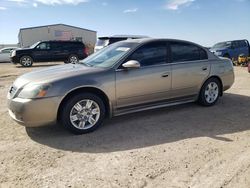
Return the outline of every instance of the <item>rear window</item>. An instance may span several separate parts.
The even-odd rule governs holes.
[[[110,38],[109,41],[109,45],[114,43],[117,42],[125,40],[127,40],[127,38]]]

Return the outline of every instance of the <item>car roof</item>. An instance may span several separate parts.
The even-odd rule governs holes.
[[[131,42],[140,43],[155,42],[159,42],[163,41],[168,42],[182,42],[191,44],[202,47],[204,48],[204,47],[196,43],[184,40],[176,39],[159,38],[158,38],[144,38],[140,39],[131,39],[124,41],[121,42]]]

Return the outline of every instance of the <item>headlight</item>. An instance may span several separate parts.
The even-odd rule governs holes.
[[[46,96],[48,91],[51,86],[52,85],[46,84],[47,85],[31,84],[33,85],[28,85],[23,88],[18,95],[18,97],[28,99],[37,98],[41,98]]]
[[[11,57],[17,56],[16,55],[16,50],[13,50],[11,53]]]

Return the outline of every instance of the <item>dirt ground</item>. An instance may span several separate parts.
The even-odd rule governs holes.
[[[11,120],[7,112],[6,101],[6,95],[9,87],[16,77],[23,73],[49,65],[47,64],[40,64],[32,68],[20,68],[6,63],[0,65],[0,187],[122,187],[166,187],[219,188],[223,187],[232,188],[238,187],[243,188],[250,188],[250,75],[245,68],[235,67],[236,79],[234,86],[224,94],[216,106],[205,108],[192,103],[184,105],[122,116],[106,121],[104,125],[95,132],[86,135],[76,136],[69,133],[58,125],[39,128],[26,128],[17,124]]]

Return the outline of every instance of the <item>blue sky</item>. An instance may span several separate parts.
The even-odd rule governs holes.
[[[219,41],[238,39],[246,39],[250,40],[250,0],[0,0],[0,43],[17,43],[17,36],[20,28],[60,23],[72,25],[89,29],[96,30],[98,36],[117,34],[137,34],[146,35],[159,38],[173,38],[189,40],[206,46],[210,46]]]

